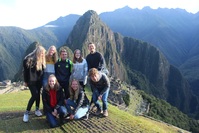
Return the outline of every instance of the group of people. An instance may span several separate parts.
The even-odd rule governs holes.
[[[42,94],[43,112],[46,116],[47,120],[51,127],[55,127],[59,125],[59,124],[63,124],[63,120],[66,115],[71,119],[79,119],[83,117],[89,118],[88,117],[91,103],[95,105],[98,110],[94,113],[98,115],[101,114],[106,117],[108,116],[108,103],[107,101],[110,88],[110,82],[106,74],[102,72],[102,69],[105,68],[105,62],[104,58],[100,53],[96,51],[96,47],[94,43],[89,43],[88,48],[90,52],[84,60],[82,55],[81,50],[77,49],[74,51],[74,55],[72,60],[68,59],[67,51],[63,46],[59,51],[59,57],[55,46],[50,46],[47,52],[44,47],[40,45],[36,46],[35,50],[25,57],[23,63],[24,73],[24,79],[25,85],[29,88],[31,95],[27,105],[26,111],[24,114],[23,119],[24,123],[29,121],[29,114],[33,104],[35,103],[36,106],[35,113],[36,116],[42,116],[42,112],[39,110],[40,104],[40,94]],[[87,82],[90,87],[92,92],[92,97],[90,101],[87,97],[85,91],[85,86]],[[100,105],[99,100],[103,101],[102,102],[102,106]]]

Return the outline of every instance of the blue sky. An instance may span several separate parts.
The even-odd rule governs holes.
[[[199,1],[197,0],[0,0],[0,16],[1,20],[0,22],[0,26],[15,26],[20,27],[26,29],[31,29],[44,25],[49,22],[57,19],[57,18],[71,14],[75,14],[82,15],[87,11],[89,10],[93,10],[97,12],[99,14],[103,12],[113,11],[116,9],[121,8],[128,5],[130,7],[134,9],[135,8],[141,9],[146,6],[149,6],[154,9],[161,8],[179,8],[184,9],[188,12],[193,13],[197,13],[199,10]]]

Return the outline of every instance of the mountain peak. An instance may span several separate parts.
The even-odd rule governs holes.
[[[96,12],[93,10],[89,10],[83,14],[81,18],[84,18],[84,20],[89,21],[91,22],[89,23],[91,23],[95,21],[99,21],[100,19],[97,13],[98,12]],[[81,20],[81,19],[80,18],[80,20]],[[78,22],[77,21],[77,23],[78,23]]]
[[[97,13],[93,10],[89,10],[82,15],[85,16],[85,15],[88,16],[97,15]]]

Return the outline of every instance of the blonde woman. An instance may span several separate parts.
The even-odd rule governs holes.
[[[87,115],[87,119],[88,117],[87,113],[88,115],[89,105],[89,101],[87,97],[80,84],[79,85],[79,81],[75,79],[72,79],[72,80],[69,86],[70,98],[66,100],[66,108],[71,120],[74,119],[79,119]],[[70,108],[73,107],[73,110]]]
[[[40,99],[40,91],[42,87],[42,80],[43,72],[46,66],[45,56],[45,52],[46,52],[45,48],[40,45],[36,47],[36,48],[33,52],[26,56],[23,62],[24,74],[24,78],[25,86],[29,87],[30,93],[31,91],[31,96],[28,102],[27,109],[26,107],[26,112],[24,113],[23,120],[24,122],[28,122],[29,120],[29,113],[34,102],[36,102],[36,108],[35,115],[37,116],[41,116],[42,114],[39,109]]]
[[[44,69],[43,82],[43,88],[45,88],[46,84],[47,86],[48,80],[49,75],[54,74],[55,74],[54,64],[55,64],[58,59],[58,56],[56,48],[53,44],[52,46],[50,46],[47,52],[45,58],[46,56],[46,68]]]

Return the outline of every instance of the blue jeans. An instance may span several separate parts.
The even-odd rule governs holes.
[[[99,91],[96,89],[93,90],[92,99],[92,100],[97,108],[98,110],[102,110],[103,108],[103,111],[107,110],[108,106],[108,102],[107,102],[109,91],[111,89],[108,88],[104,93],[102,96],[102,100],[101,98],[102,102],[102,108],[99,102],[98,98],[100,95]]]
[[[80,107],[74,115],[74,119],[79,119],[86,115],[86,113],[87,113],[89,109],[89,105],[88,105],[84,107]],[[75,111],[75,108],[76,110],[77,105],[73,100],[69,99],[67,99],[66,103],[66,107],[68,114],[73,114],[73,110],[70,108],[73,107]]]
[[[52,127],[53,128],[58,126],[59,123],[58,122],[55,116],[51,114],[53,113],[51,112],[46,112],[46,116],[48,123],[49,121],[50,127]],[[65,113],[62,107],[61,107],[57,109],[57,111],[59,115],[60,121],[62,119],[63,121],[63,118],[65,114]]]

